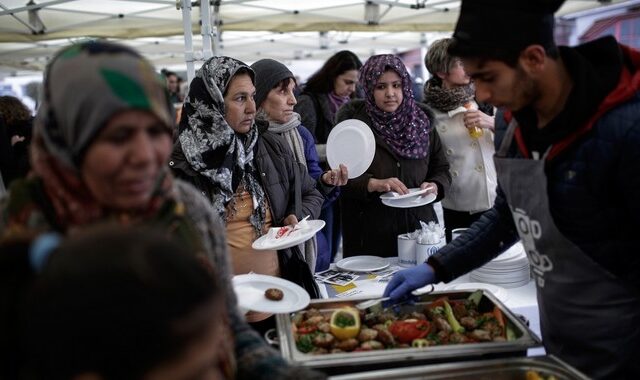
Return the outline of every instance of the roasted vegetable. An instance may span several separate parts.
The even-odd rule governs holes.
[[[430,345],[428,340],[424,339],[416,339],[411,342],[411,346],[416,348],[427,347]]]
[[[308,334],[307,335],[303,335],[299,337],[296,343],[296,348],[297,346],[298,350],[304,353],[308,353],[310,352],[315,348],[312,335]]]
[[[389,327],[389,332],[401,343],[410,343],[414,340],[423,338],[428,335],[431,330],[431,324],[425,320],[414,320],[394,321]]]
[[[476,290],[470,295],[469,296],[467,299],[475,304],[476,308],[479,305],[483,295],[483,291],[481,290]]]
[[[462,333],[466,332],[465,331],[464,327],[462,327],[455,317],[453,313],[453,311],[449,303],[445,300],[444,303],[444,307],[445,317],[446,317],[449,324],[453,330],[455,332]]]
[[[333,312],[330,322],[331,333],[340,340],[344,340],[358,336],[360,329],[360,317],[358,311],[352,308],[343,308]]]

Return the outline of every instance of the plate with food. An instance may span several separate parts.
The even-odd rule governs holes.
[[[302,243],[310,239],[325,226],[325,222],[322,220],[303,220],[294,226],[275,227],[270,229],[266,234],[257,239],[252,243],[252,247],[256,250],[276,250],[288,248]]]
[[[303,288],[296,284],[287,280],[277,277],[250,273],[252,274],[237,275],[233,277],[233,286],[240,309],[268,313],[288,313],[297,311],[307,307],[310,301],[309,295]]]

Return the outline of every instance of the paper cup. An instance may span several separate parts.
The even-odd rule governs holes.
[[[439,242],[434,244],[425,244],[418,242],[416,244],[416,248],[415,252],[416,256],[416,263],[420,264],[424,262],[432,255],[438,251],[441,245],[439,240]]]
[[[452,240],[456,239],[456,238],[464,232],[468,228],[457,228],[452,230]]]
[[[398,260],[398,265],[404,267],[410,267],[416,265],[416,239],[410,239],[406,234],[402,234],[397,236]]]

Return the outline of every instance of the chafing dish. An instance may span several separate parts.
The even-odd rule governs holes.
[[[541,345],[540,339],[514,314],[489,292],[482,290],[482,296],[479,306],[480,311],[490,311],[495,306],[500,308],[515,336],[513,340],[444,345],[414,348],[399,348],[371,351],[332,353],[320,355],[306,354],[297,349],[292,328],[292,318],[295,314],[278,314],[276,320],[280,350],[284,358],[295,364],[311,367],[329,374],[351,373],[374,369],[389,368],[413,365],[517,356],[526,356],[527,349]],[[399,306],[402,313],[421,309],[427,304],[446,295],[450,300],[466,299],[474,291],[464,290],[462,291],[443,291],[419,296],[416,303]],[[367,299],[338,300],[331,299],[327,300],[313,300],[308,308],[314,308],[326,313],[330,313],[339,308],[354,305]]]
[[[538,357],[523,357],[464,362],[465,363],[452,363],[418,366],[365,372],[334,376],[328,379],[333,380],[372,380],[376,379],[395,380],[419,380],[423,379],[434,380],[466,380],[470,379],[481,380],[524,380],[536,377],[531,374],[536,374],[543,379],[547,379],[552,376],[557,380],[588,380],[588,377],[562,361],[552,356],[540,356]]]

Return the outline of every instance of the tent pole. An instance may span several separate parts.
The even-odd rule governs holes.
[[[209,0],[201,0],[201,28],[203,51],[203,56],[205,61],[213,56],[212,47],[212,31],[211,14],[211,10]]]
[[[185,44],[185,60],[187,68],[188,83],[191,83],[195,76],[193,44],[192,37],[191,12],[191,0],[181,0],[183,24]]]

